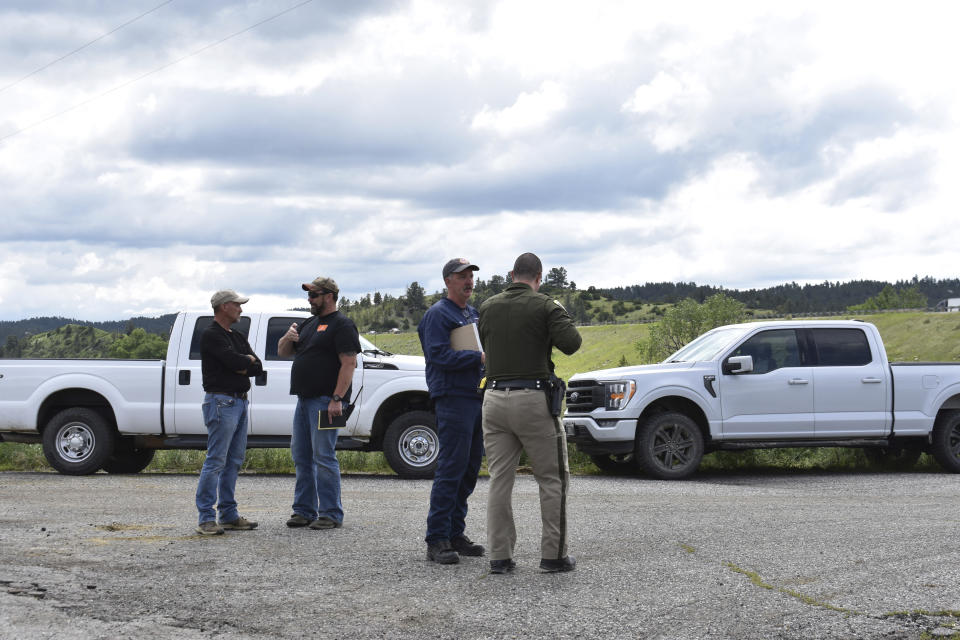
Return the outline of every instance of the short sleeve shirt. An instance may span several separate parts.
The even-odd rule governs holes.
[[[291,370],[291,379],[290,394],[305,397],[330,396],[334,393],[340,369],[339,354],[361,352],[357,328],[353,321],[338,311],[324,316],[311,318],[299,328],[299,341],[293,343],[295,354]]]

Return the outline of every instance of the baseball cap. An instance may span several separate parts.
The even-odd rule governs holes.
[[[219,290],[211,298],[211,304],[214,309],[222,304],[229,302],[236,302],[240,304],[244,304],[248,302],[250,298],[242,297],[233,290]]]
[[[442,273],[443,278],[447,278],[450,274],[460,272],[467,269],[470,269],[474,271],[478,271],[479,267],[475,265],[471,264],[471,262],[465,258],[456,258],[448,261],[443,268]]]
[[[320,276],[316,278],[310,283],[306,283],[302,284],[302,289],[305,291],[309,291],[319,289],[337,294],[339,294],[339,289],[337,284],[332,278]]]

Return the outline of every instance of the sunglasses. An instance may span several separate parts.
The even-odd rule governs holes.
[[[321,295],[325,295],[331,293],[328,291],[319,291],[321,292],[313,291],[309,291],[306,296],[310,299],[315,299],[321,296]]]

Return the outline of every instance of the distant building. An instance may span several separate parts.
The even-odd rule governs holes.
[[[960,298],[948,298],[938,302],[935,308],[935,311],[953,312],[960,312]]]

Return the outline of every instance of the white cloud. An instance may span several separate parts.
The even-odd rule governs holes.
[[[472,119],[471,128],[477,130],[491,130],[502,136],[510,136],[545,126],[554,115],[562,111],[567,105],[566,93],[557,82],[543,82],[537,91],[521,93],[512,105],[500,110],[495,110],[486,105]]]
[[[378,290],[398,295],[415,279],[431,291],[442,287],[438,267],[452,256],[467,256],[482,267],[480,277],[506,273],[518,253],[534,250],[548,266],[565,266],[578,285],[614,286],[661,280],[745,287],[797,281],[956,275],[960,99],[953,66],[960,53],[949,4],[809,3],[789,7],[760,1],[641,3],[616,0],[447,3],[417,0],[407,3],[313,3],[97,100],[103,92],[265,18],[271,10],[264,2],[174,3],[1,93],[0,136],[93,98],[91,102],[0,143],[0,318],[61,314],[96,319],[206,307],[211,291],[228,286],[251,296],[250,307],[303,305],[298,283],[324,272],[338,278],[348,298]],[[0,9],[0,87],[128,18],[123,3],[83,9],[64,2],[56,10]]]

